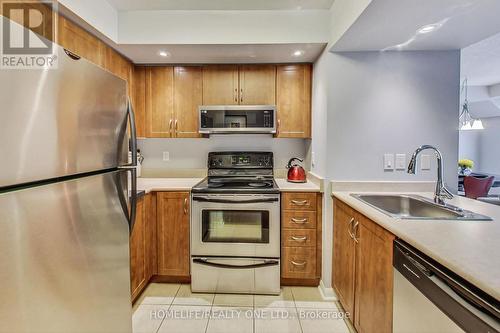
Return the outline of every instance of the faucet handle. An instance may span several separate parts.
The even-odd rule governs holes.
[[[453,199],[454,196],[444,185],[441,190],[441,193],[440,194],[444,197],[448,199]]]

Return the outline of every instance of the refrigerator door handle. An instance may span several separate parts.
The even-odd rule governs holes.
[[[137,208],[136,209],[137,203],[137,178],[136,169],[134,168],[135,169],[130,169],[131,175],[131,186],[130,203],[130,207],[129,226],[130,234],[132,234],[133,228],[135,224]]]
[[[132,232],[136,217],[137,193],[137,145],[136,124],[132,104],[129,97],[127,105],[127,113],[129,121],[130,127],[130,135],[129,144],[131,152],[131,163],[127,165],[118,167],[119,168],[130,172],[130,180],[131,184],[130,189],[129,198],[130,208],[125,206],[124,210],[128,219],[129,223],[129,229],[131,234]]]
[[[137,166],[137,138],[136,125],[134,113],[132,104],[130,98],[128,100],[128,106],[127,110],[128,116],[130,123],[130,147],[132,155],[131,158],[132,160],[130,166],[135,167]]]
[[[136,168],[127,167],[122,170],[125,175],[129,176],[128,174],[130,171],[130,178],[131,182],[130,191],[124,189],[123,184],[119,177],[115,180],[116,184],[116,188],[120,202],[124,215],[125,215],[129,225],[129,231],[131,235],[135,224],[136,216],[136,207],[138,198],[137,193],[137,185]]]

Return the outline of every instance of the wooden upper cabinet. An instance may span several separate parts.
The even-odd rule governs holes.
[[[129,82],[130,80],[132,68],[131,63],[125,58],[113,49],[111,47],[105,46],[105,53],[104,68],[119,77]]]
[[[386,333],[392,332],[393,294],[393,268],[392,264],[393,254],[393,244],[394,236],[379,226],[362,215],[358,215],[359,224],[356,237],[359,239],[358,249],[359,255],[356,256],[356,277],[354,325],[358,332],[363,333],[373,332],[373,328],[377,327],[377,332]]]
[[[202,103],[202,68],[193,66],[177,66],[174,70],[174,129],[175,137],[186,138],[196,138],[200,137],[198,132],[199,128],[199,121],[198,108]]]
[[[272,65],[241,65],[239,71],[239,104],[246,105],[275,105],[276,101],[276,66]]]
[[[152,138],[160,138],[171,137],[173,132],[173,67],[147,67],[145,75],[146,81],[146,136]]]
[[[190,219],[190,207],[189,192],[157,192],[157,240],[158,262],[158,275],[179,276],[185,277],[189,276],[190,257],[189,240],[190,231],[189,227]]]
[[[59,16],[58,23],[57,43],[66,49],[81,57],[82,57],[104,68],[105,46],[99,39],[78,26],[62,16]]]
[[[136,125],[137,137],[146,137],[146,102],[145,98],[146,92],[146,68],[144,67],[135,66],[132,71],[131,84],[131,97],[132,105],[135,117]]]
[[[312,69],[310,64],[295,64],[291,65],[281,65],[277,66],[276,84],[277,89],[276,98],[278,125],[278,137],[289,138],[307,138],[311,137],[311,91]]]
[[[203,105],[234,105],[239,103],[238,65],[210,65],[203,67]]]
[[[333,250],[333,279],[332,284],[346,311],[354,315],[355,263],[355,244],[354,240],[350,235],[352,225],[354,217],[354,213],[352,209],[338,200],[335,200],[334,223]]]

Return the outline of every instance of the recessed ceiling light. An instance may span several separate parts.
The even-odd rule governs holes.
[[[417,33],[422,34],[426,34],[432,32],[441,26],[438,24],[431,24],[423,27],[418,30]]]
[[[162,50],[161,49],[158,53],[159,56],[164,57],[169,57],[170,55],[170,53],[166,51]]]
[[[302,50],[297,50],[292,54],[296,57],[299,57],[303,55],[304,53],[304,51]]]

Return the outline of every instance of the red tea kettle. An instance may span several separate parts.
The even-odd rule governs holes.
[[[287,179],[289,182],[300,183],[305,183],[306,181],[306,173],[303,167],[293,162],[296,161],[303,162],[303,159],[297,158],[295,157],[291,159],[290,160],[287,165],[288,173]]]

